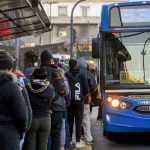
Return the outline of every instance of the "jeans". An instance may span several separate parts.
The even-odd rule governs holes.
[[[60,136],[60,143],[61,147],[64,147],[65,145],[66,134],[65,129],[65,118],[63,118],[63,119],[62,123],[63,121],[62,126]]]
[[[23,150],[22,149],[24,142],[25,134],[24,132],[23,137],[20,142],[19,146],[19,150]]]
[[[49,134],[47,147],[47,150],[51,150],[51,135]]]
[[[51,150],[60,150],[60,134],[62,126],[62,112],[53,112],[51,116],[52,121],[50,122],[52,122],[51,127]]]
[[[70,132],[67,118],[67,110],[65,113],[65,129],[66,135],[65,144],[65,148],[66,148],[70,147],[70,143],[71,141],[70,136]]]
[[[70,134],[69,127],[67,119],[67,111],[65,111],[64,110],[63,115],[64,113],[63,118],[65,118],[65,136],[66,134],[65,139],[65,148],[71,147],[70,146],[70,140],[71,142],[70,138]],[[51,150],[51,137],[49,134],[48,142],[48,146],[47,150]]]

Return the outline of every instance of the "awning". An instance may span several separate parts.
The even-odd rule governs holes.
[[[47,15],[46,14],[41,4],[38,0],[0,0],[0,41],[7,40],[20,37],[32,35],[33,34],[37,34],[45,32],[52,30],[52,26]]]

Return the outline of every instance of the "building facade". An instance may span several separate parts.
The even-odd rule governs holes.
[[[74,11],[73,24],[73,28],[75,29],[76,33],[76,41],[75,45],[76,45],[78,50],[82,51],[91,50],[91,42],[93,37],[97,37],[96,36],[98,32],[98,29],[101,18],[100,17],[101,12],[101,8],[103,4],[115,2],[119,2],[119,0],[111,0],[113,1],[107,0],[87,0],[82,2],[77,5]],[[46,12],[54,26],[53,25],[53,30],[47,36],[43,37],[45,42],[48,38],[50,42],[51,40],[51,43],[64,42],[69,52],[70,46],[69,47],[70,41],[70,22],[71,12],[74,5],[77,1],[75,0],[57,0],[53,1],[49,0],[43,0],[42,2]],[[124,1],[128,1],[126,0],[121,0]]]

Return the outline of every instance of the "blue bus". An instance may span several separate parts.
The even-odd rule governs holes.
[[[103,118],[103,133],[108,137],[112,136],[116,133],[141,132],[150,132],[150,2],[146,1],[139,2],[134,2],[118,3],[107,5],[102,6],[101,21],[98,36],[92,40],[92,57],[98,59],[98,68],[100,75],[100,89],[102,100],[103,106],[102,110]]]

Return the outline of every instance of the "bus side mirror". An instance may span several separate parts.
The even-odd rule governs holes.
[[[101,42],[100,38],[93,38],[92,41],[92,58],[100,58],[101,56],[100,57],[100,52],[101,48],[100,50],[101,45],[100,47],[100,40]]]

